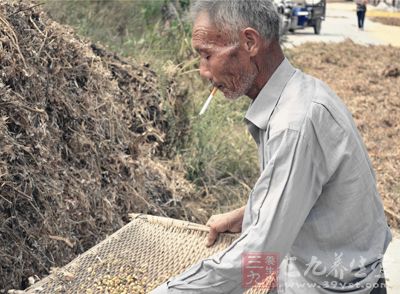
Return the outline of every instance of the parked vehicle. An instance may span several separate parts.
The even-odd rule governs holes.
[[[277,3],[277,7],[278,11],[281,15],[282,24],[281,27],[281,33],[284,34],[288,31],[293,32],[298,29],[302,29],[310,26],[314,28],[314,34],[320,34],[322,21],[325,19],[326,9],[326,0],[305,0],[302,2],[281,0]]]
[[[277,7],[277,9],[281,17],[280,35],[282,36],[283,35],[287,33],[289,29],[291,24],[292,12],[292,6],[293,6],[291,1],[281,0],[275,2]]]

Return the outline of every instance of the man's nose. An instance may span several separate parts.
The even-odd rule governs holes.
[[[212,79],[212,75],[207,65],[204,64],[204,62],[200,62],[200,66],[199,68],[201,77],[206,78],[204,79],[210,80]]]

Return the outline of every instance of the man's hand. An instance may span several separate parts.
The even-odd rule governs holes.
[[[227,213],[215,215],[211,216],[206,225],[210,227],[210,231],[207,237],[206,246],[208,247],[213,245],[217,238],[219,233],[226,232],[237,233],[241,232],[245,206]]]

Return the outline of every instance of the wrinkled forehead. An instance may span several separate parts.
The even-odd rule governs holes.
[[[226,46],[232,43],[231,41],[232,39],[230,35],[225,32],[221,28],[217,28],[217,27],[210,19],[207,13],[200,13],[196,18],[193,25],[192,36],[192,44],[195,49],[200,48],[205,48],[219,46]]]

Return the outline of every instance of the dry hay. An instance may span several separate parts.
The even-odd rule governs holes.
[[[400,26],[400,18],[390,17],[371,17],[370,19],[375,22],[381,23],[385,25],[398,26]]]
[[[10,1],[0,0],[0,251],[0,289],[23,288],[27,286],[28,276],[47,274],[51,267],[61,266],[88,249],[125,224],[128,220],[127,213],[134,212],[165,215],[178,218],[189,218],[181,203],[182,198],[191,194],[193,188],[184,180],[183,173],[179,167],[156,157],[162,152],[168,127],[163,105],[168,102],[173,106],[175,97],[173,84],[161,93],[157,76],[146,66],[138,66],[131,61],[123,60],[96,45],[75,36],[71,29],[53,22],[36,6],[26,1]]]
[[[399,228],[400,224],[399,214],[400,206],[400,151],[399,147],[400,135],[400,48],[389,46],[362,46],[348,40],[339,44],[309,43],[304,44],[288,51],[292,61],[296,66],[326,82],[344,101],[351,111],[364,140],[377,176],[378,188],[383,199],[389,222],[393,227]]]

